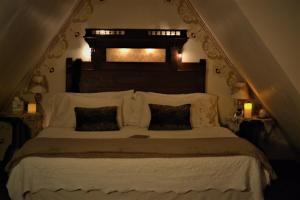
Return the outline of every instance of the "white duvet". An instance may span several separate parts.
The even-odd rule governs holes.
[[[31,157],[23,159],[11,172],[7,186],[10,196],[14,200],[23,199],[23,194],[27,192],[37,192],[42,189],[55,191],[61,189],[72,191],[80,189],[84,191],[97,190],[101,190],[108,193],[114,191],[124,192],[129,190],[162,192],[173,191],[179,193],[187,192],[192,190],[199,191],[204,191],[210,189],[216,189],[220,191],[234,190],[245,191],[252,191],[254,199],[263,199],[263,195],[262,191],[265,185],[269,183],[268,174],[265,170],[261,169],[260,163],[254,158],[246,156],[228,156],[226,157],[176,158],[132,158],[128,159],[104,158],[87,159],[71,158],[51,158]],[[236,137],[232,132],[227,129],[219,127],[206,127],[185,131],[149,131],[145,129],[134,127],[126,127],[121,130],[114,132],[76,132],[70,128],[46,128],[40,133],[39,137],[71,138],[125,138],[135,135],[149,135],[150,138],[197,138],[220,137]]]

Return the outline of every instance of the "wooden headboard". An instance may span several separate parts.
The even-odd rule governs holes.
[[[91,62],[83,62],[79,59],[73,61],[72,58],[67,58],[66,63],[66,92],[75,92],[86,93],[93,92],[116,91],[127,90],[132,89],[142,91],[149,91],[172,94],[199,92],[205,92],[205,88],[206,60],[201,59],[199,63],[184,63],[179,67],[175,68],[166,63],[106,63],[101,66],[101,68],[95,68]]]
[[[80,92],[84,93],[91,92],[117,91],[132,89],[142,91],[150,91],[164,93],[182,93],[205,92],[205,84],[206,60],[202,59],[197,63],[182,63],[181,56],[183,46],[188,39],[187,34],[187,30],[153,29],[87,29],[84,38],[91,48],[91,62],[83,62],[79,59],[73,61],[71,57],[66,59],[66,92]],[[166,55],[165,62],[110,62],[106,60],[106,52],[107,48],[156,48],[165,49]]]

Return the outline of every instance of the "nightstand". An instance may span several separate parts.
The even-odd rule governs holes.
[[[42,128],[42,115],[38,113],[34,114],[22,113],[0,113],[0,122],[5,122],[5,123],[10,125],[11,127],[10,137],[11,139],[10,140],[4,139],[5,145],[8,146],[5,151],[5,154],[3,159],[3,163],[5,163],[5,164],[10,160],[14,153],[17,149],[21,148],[24,143],[31,138],[36,136]],[[1,130],[0,133],[4,132],[3,137],[5,137],[7,130]]]
[[[246,119],[242,119],[239,125],[238,135],[241,137],[246,139],[257,146],[260,147],[262,143],[266,142],[267,141],[275,126],[275,121],[271,118],[267,118],[261,119],[263,118],[252,117],[254,118]]]
[[[9,123],[11,122],[9,121],[14,121],[15,118],[21,119],[23,123],[29,128],[30,132],[30,138],[36,137],[38,134],[42,129],[42,118],[43,120],[42,114],[38,113],[31,114],[29,113],[0,113],[0,121],[5,121]]]
[[[10,124],[2,122],[0,122],[0,160],[3,160],[6,150],[11,143],[12,141],[12,128]]]

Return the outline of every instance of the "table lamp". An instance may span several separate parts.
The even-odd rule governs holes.
[[[236,119],[239,118],[243,116],[243,102],[249,99],[249,94],[247,84],[244,82],[237,82],[234,86],[233,95],[232,93],[232,98],[236,99],[237,103],[237,109],[234,115],[235,120]]]
[[[41,103],[42,98],[42,94],[48,92],[48,86],[47,81],[45,76],[38,73],[38,74],[33,75],[30,81],[29,86],[29,91],[34,94],[35,101],[37,105],[37,109],[36,107],[37,112],[41,112],[42,114],[42,108],[40,103]]]

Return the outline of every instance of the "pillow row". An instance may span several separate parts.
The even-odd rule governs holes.
[[[148,105],[151,104],[167,105],[172,106],[177,106],[185,104],[191,104],[191,108],[190,118],[192,127],[213,126],[219,126],[218,115],[218,111],[217,107],[218,100],[217,96],[204,93],[177,94],[163,94],[151,92],[141,92],[137,91],[134,96],[134,100],[132,105],[130,105],[134,112],[131,117],[131,122],[125,125],[130,125],[144,127],[148,127],[150,122],[151,116],[150,110]]]
[[[190,123],[192,127],[211,126],[219,126],[218,117],[217,100],[217,96],[204,93],[178,94],[164,94],[149,92],[134,92],[132,89],[127,91],[94,93],[62,93],[56,94],[43,103],[45,114],[44,126],[61,127],[75,127],[76,122],[75,113],[75,107],[86,108],[116,107],[117,113],[117,122],[119,127],[126,126],[130,126],[149,127],[151,118],[151,114],[149,104],[163,105],[168,106],[181,106],[186,104],[190,105],[189,109],[190,113]],[[158,107],[152,106],[153,110]]]
[[[118,117],[118,123],[121,128],[122,122],[122,115],[121,108],[124,96],[132,96],[134,91],[132,89],[127,91],[110,92],[90,93],[58,93],[48,98],[44,98],[43,103],[42,101],[42,106],[44,110],[44,116],[43,127],[49,127],[47,126],[56,127],[75,127],[75,118],[74,107],[84,107],[91,108],[109,106],[117,106],[118,108],[117,119]]]
[[[191,105],[187,104],[178,106],[169,106],[165,105],[149,104],[149,107],[151,111],[151,117],[150,124],[148,130],[188,130],[192,129],[190,121],[190,109]],[[76,124],[75,131],[112,131],[120,129],[117,120],[117,106],[109,106],[105,107],[94,108],[78,107],[74,108],[76,119]]]

